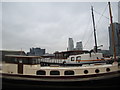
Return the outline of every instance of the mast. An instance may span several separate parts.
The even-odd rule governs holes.
[[[109,7],[110,19],[112,30],[112,44],[114,52],[114,61],[116,61],[116,52],[115,41],[115,37],[114,39],[115,35],[114,37],[115,33],[114,35],[115,32],[113,22],[112,17],[113,19],[112,14],[110,2],[108,2]]]
[[[93,6],[91,6],[92,13],[92,17],[93,23],[94,33],[95,45],[94,50],[95,48],[95,52],[97,52],[97,43],[96,34],[95,23],[93,10]]]

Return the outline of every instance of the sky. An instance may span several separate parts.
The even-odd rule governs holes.
[[[110,23],[108,6],[107,2],[3,2],[1,3],[0,4],[0,13],[0,20],[2,20],[2,24],[0,24],[0,28],[2,29],[2,31],[0,30],[0,33],[2,33],[0,41],[2,42],[2,45],[0,45],[0,49],[7,50],[21,50],[21,49],[27,52],[28,52],[30,48],[34,47],[38,47],[46,49],[46,53],[53,53],[56,51],[66,51],[68,46],[68,38],[73,38],[74,44],[74,46],[76,46],[76,42],[81,41],[82,41],[84,50],[89,50],[93,48],[94,44],[93,29],[92,20],[91,9],[91,5],[92,5],[94,9],[95,21],[97,33],[97,39],[98,45],[102,45],[104,46],[100,49],[109,49],[109,38],[108,27]],[[112,11],[113,15],[113,20],[114,22],[118,22],[118,2],[111,2]]]

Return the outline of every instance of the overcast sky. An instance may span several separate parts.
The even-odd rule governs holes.
[[[16,50],[20,50],[29,51],[29,48],[34,47],[36,47],[45,48],[47,53],[53,53],[56,51],[63,51],[67,50],[68,44],[68,37],[73,38],[74,42],[75,47],[76,46],[76,42],[81,41],[83,42],[83,49],[88,50],[92,49],[94,45],[93,30],[92,22],[91,9],[91,5],[93,5],[94,9],[95,20],[96,24],[97,36],[98,45],[103,45],[102,49],[109,49],[109,40],[108,27],[110,22],[109,18],[109,14],[107,2],[83,2],[85,3],[79,2],[50,2],[44,2],[46,3],[38,2],[2,2],[2,6],[0,9],[0,11],[2,7],[2,16],[1,20],[2,18],[2,43],[1,49]],[[111,5],[112,5],[113,17],[114,22],[118,22],[118,3],[116,2],[112,2]],[[0,5],[1,6],[1,2]]]

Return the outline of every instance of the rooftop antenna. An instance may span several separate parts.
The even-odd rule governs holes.
[[[112,18],[113,18],[111,9],[111,5],[109,1],[108,3],[109,7],[110,19],[112,30],[112,44],[114,52],[114,61],[116,61],[116,53],[115,40],[115,36],[114,38],[115,32],[113,22]]]

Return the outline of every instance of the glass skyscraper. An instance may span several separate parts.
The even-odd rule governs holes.
[[[69,38],[68,43],[68,51],[73,51],[74,49],[74,43],[72,38]]]
[[[115,32],[114,35],[115,40],[116,54],[118,56],[120,56],[120,23],[113,23]],[[110,47],[109,45],[110,54],[113,55],[113,48],[112,44],[113,46],[112,37],[112,28],[110,24],[109,29],[109,43]]]

